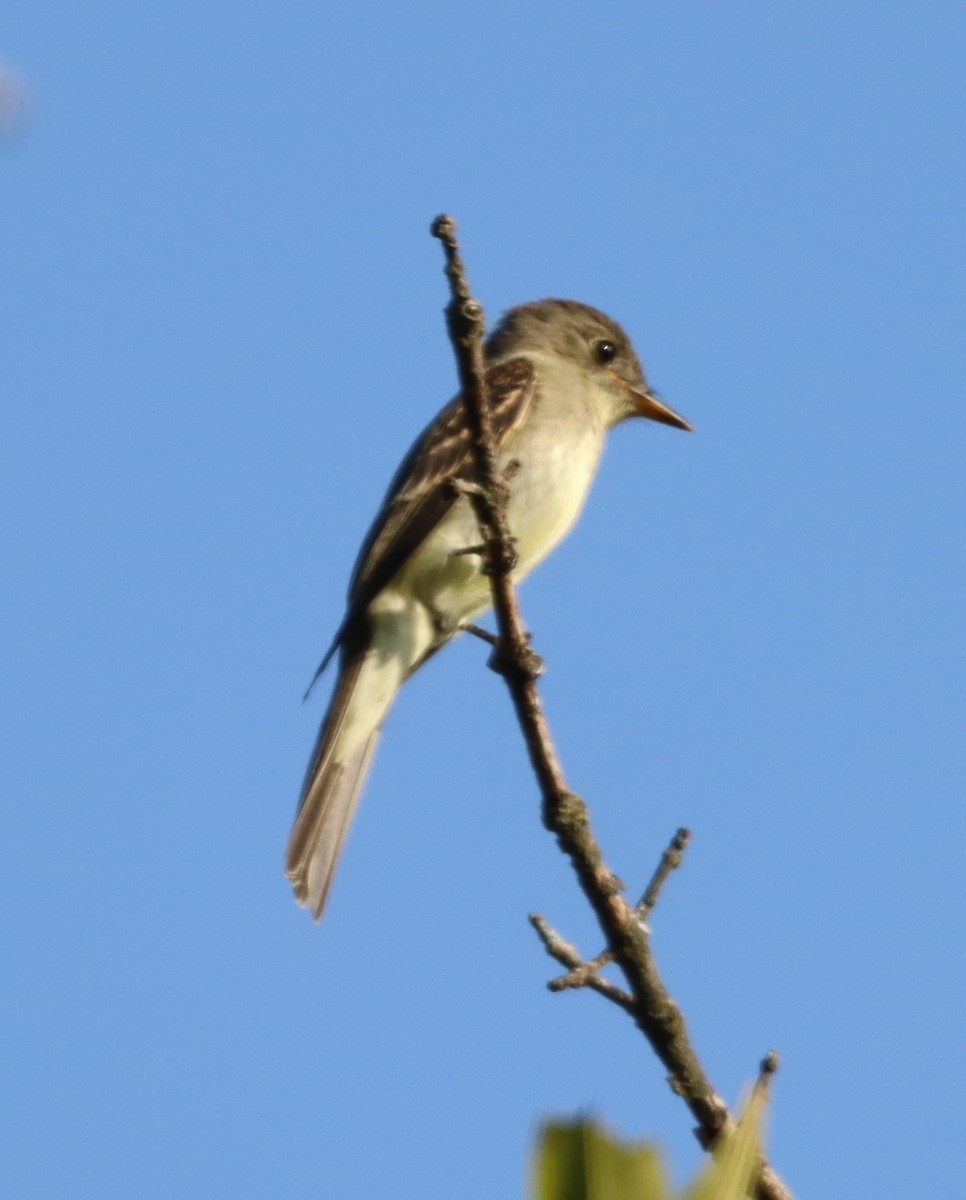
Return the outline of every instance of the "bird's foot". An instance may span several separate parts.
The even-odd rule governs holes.
[[[494,633],[480,626],[473,623],[463,623],[457,628],[469,633],[485,642],[492,647],[498,646],[499,642],[498,636]]]

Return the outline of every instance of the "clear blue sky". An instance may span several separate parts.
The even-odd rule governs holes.
[[[600,945],[568,867],[539,823],[537,797],[505,696],[478,643],[454,645],[407,688],[393,714],[322,926],[294,907],[280,869],[283,846],[326,690],[302,707],[300,696],[339,619],[353,554],[403,449],[455,386],[439,248],[426,231],[439,210],[458,216],[472,284],[489,312],[544,295],[574,296],[610,311],[632,334],[657,388],[697,426],[693,436],[641,423],[616,432],[586,514],[570,540],[523,588],[524,609],[549,666],[544,695],[571,782],[587,796],[611,864],[638,889],[677,824],[692,826],[695,844],[652,921],[657,954],[717,1088],[733,1101],[770,1046],[784,1056],[771,1117],[770,1154],[799,1197],[960,1195],[966,1183],[962,1150],[966,912],[966,220],[966,12],[960,3],[430,4],[8,2],[0,19],[0,59],[27,87],[27,115],[0,149],[3,742],[1,1194],[21,1199],[508,1197],[520,1194],[535,1123],[546,1114],[592,1111],[665,1145],[681,1177],[697,1162],[688,1115],[629,1022],[594,995],[547,995],[551,968],[525,920],[537,908],[590,954]]]

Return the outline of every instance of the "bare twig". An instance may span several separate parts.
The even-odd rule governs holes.
[[[607,866],[592,831],[585,802],[568,788],[536,686],[538,657],[532,651],[511,578],[515,557],[505,515],[506,484],[498,475],[486,388],[481,340],[484,327],[482,307],[471,296],[460,256],[453,218],[441,215],[433,223],[432,232],[443,244],[452,297],[446,312],[473,444],[478,492],[469,494],[481,531],[499,636],[496,666],[505,679],[542,797],[543,822],[570,859],[581,886],[598,919],[609,948],[627,980],[631,1002],[627,1008],[668,1071],[671,1085],[685,1100],[699,1124],[699,1136],[710,1143],[731,1120],[727,1106],[713,1088],[689,1040],[683,1017],[661,980],[649,948],[647,932],[634,907],[621,895],[621,882]],[[765,1189],[763,1173],[757,1187],[760,1200],[787,1200],[788,1191]]]
[[[794,1200],[790,1191],[768,1162],[763,1157],[759,1163],[758,1195],[773,1200]],[[764,1091],[769,1091],[772,1080],[780,1065],[778,1052],[772,1050],[767,1053],[760,1063],[756,1086]]]
[[[562,937],[540,914],[531,913],[529,919],[549,955],[565,966],[578,969],[585,965],[579,952],[573,944]],[[634,998],[630,993],[598,975],[594,975],[586,981],[588,986],[627,1011],[633,1012]]]
[[[778,1069],[780,1064],[780,1059],[777,1051],[771,1049],[760,1062],[758,1080],[761,1086],[768,1087],[771,1081]]]
[[[691,835],[689,828],[681,827],[677,831],[666,849],[644,893],[635,910],[640,919],[644,921],[656,905],[661,890],[670,873],[681,865],[684,850],[690,841]]]
[[[681,864],[684,849],[690,840],[690,831],[683,827],[678,829],[671,842],[665,851],[641,899],[634,909],[639,919],[643,924],[655,906],[664,883],[672,871]],[[551,991],[559,991],[588,985],[594,974],[614,959],[613,951],[604,950],[592,959],[550,982],[548,986]]]

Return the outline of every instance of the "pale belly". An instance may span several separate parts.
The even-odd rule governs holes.
[[[458,552],[480,544],[479,528],[468,500],[461,498],[389,587],[375,600],[370,611],[400,617],[416,598],[424,614],[408,613],[409,620],[420,626],[412,652],[424,652],[432,641],[479,614],[490,605],[490,580],[480,572],[480,555]],[[511,478],[507,518],[519,560],[513,578],[521,579],[548,554],[569,531],[581,511],[600,457],[602,438],[592,437],[562,446],[557,443]],[[428,625],[435,626],[435,638]]]

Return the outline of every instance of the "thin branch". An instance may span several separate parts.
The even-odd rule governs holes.
[[[529,919],[548,954],[563,965],[579,970],[586,965],[579,952],[573,944],[562,937],[540,914],[531,913]],[[628,1012],[633,1013],[634,999],[630,993],[597,974],[586,980],[586,985]]]
[[[468,495],[481,529],[499,636],[495,665],[506,681],[541,794],[543,822],[570,859],[581,886],[598,919],[608,945],[627,980],[632,1001],[628,1010],[669,1072],[671,1085],[685,1100],[699,1124],[702,1140],[712,1141],[731,1120],[727,1105],[713,1088],[689,1040],[683,1017],[660,978],[650,950],[647,930],[636,911],[621,894],[621,882],[607,866],[592,831],[585,802],[568,788],[536,686],[539,660],[532,650],[510,576],[516,561],[505,513],[506,484],[498,475],[486,389],[482,345],[484,322],[482,307],[472,298],[460,257],[454,219],[441,215],[433,223],[432,232],[443,244],[452,298],[446,310],[473,446],[479,492]],[[788,1192],[765,1189],[763,1172],[756,1191],[761,1200],[786,1200]]]
[[[768,1087],[772,1079],[779,1068],[780,1064],[780,1059],[777,1051],[771,1050],[764,1057],[761,1061],[759,1067],[759,1083],[764,1087]]]
[[[683,859],[683,852],[690,841],[691,833],[689,829],[680,826],[665,851],[644,893],[635,910],[641,920],[644,922],[656,905],[663,885],[672,872],[680,866]]]
[[[767,1197],[771,1200],[795,1200],[791,1192],[768,1162],[762,1157],[759,1167],[757,1190],[759,1196]],[[771,1083],[780,1065],[778,1052],[772,1050],[767,1053],[760,1063],[756,1086],[764,1091],[770,1090]]]
[[[677,831],[663,855],[641,899],[635,907],[635,913],[643,924],[656,904],[662,887],[672,871],[681,865],[684,850],[692,836],[687,828],[681,827]],[[594,958],[576,967],[568,973],[550,981],[548,987],[552,992],[589,985],[593,975],[615,958],[612,950],[604,950]]]

